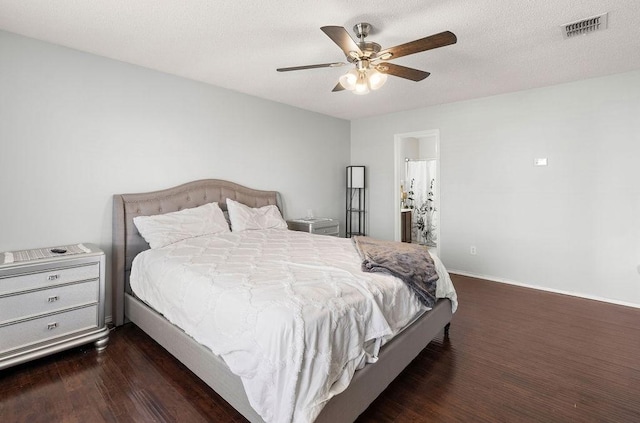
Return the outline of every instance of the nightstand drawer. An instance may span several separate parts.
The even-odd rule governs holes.
[[[339,232],[339,227],[337,224],[333,226],[314,228],[313,228],[311,232],[315,234],[328,235],[338,236]]]
[[[291,230],[306,232],[322,235],[339,236],[339,223],[337,220],[326,218],[309,218],[307,219],[295,219],[287,221],[288,227]]]
[[[0,295],[10,293],[49,287],[56,285],[85,280],[100,278],[100,271],[98,262],[93,264],[67,268],[59,268],[41,272],[4,278],[0,278]]]
[[[10,321],[37,315],[44,314],[66,309],[98,302],[99,298],[99,279],[95,279],[90,281],[68,285],[54,287],[42,290],[10,295],[0,298],[0,324]]]
[[[17,323],[0,326],[0,354],[16,349],[21,348],[37,343],[44,342],[85,330],[93,329],[98,327],[97,320],[98,305],[82,308]]]

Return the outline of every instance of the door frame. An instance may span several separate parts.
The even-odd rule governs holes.
[[[436,254],[442,250],[441,230],[442,222],[442,217],[440,199],[441,176],[440,145],[440,132],[438,129],[427,130],[394,134],[394,180],[393,199],[390,206],[393,208],[394,224],[394,241],[401,241],[400,182],[404,177],[405,163],[405,158],[401,156],[401,147],[403,142],[410,138],[418,138],[434,137],[436,148],[436,188],[435,203],[438,213],[438,224],[436,233],[437,239],[437,243]]]

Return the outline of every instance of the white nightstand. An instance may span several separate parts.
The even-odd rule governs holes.
[[[97,350],[105,349],[108,340],[109,331],[105,323],[105,254],[93,244],[75,244],[66,246],[0,253],[0,369],[15,365],[94,341]]]
[[[335,236],[339,236],[339,223],[337,220],[328,218],[303,218],[299,219],[287,220],[288,228],[291,230],[307,232],[315,234]]]

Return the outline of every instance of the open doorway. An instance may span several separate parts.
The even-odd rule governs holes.
[[[396,134],[394,140],[395,185],[393,203],[395,222],[394,237],[396,241],[412,242],[427,245],[436,255],[441,246],[440,231],[440,183],[439,130],[428,130],[410,133]]]

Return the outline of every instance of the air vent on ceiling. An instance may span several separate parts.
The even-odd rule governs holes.
[[[607,28],[608,16],[608,12],[600,15],[584,19],[574,22],[562,25],[563,33],[564,38],[569,38],[580,35],[588,34],[597,31],[603,30]]]

